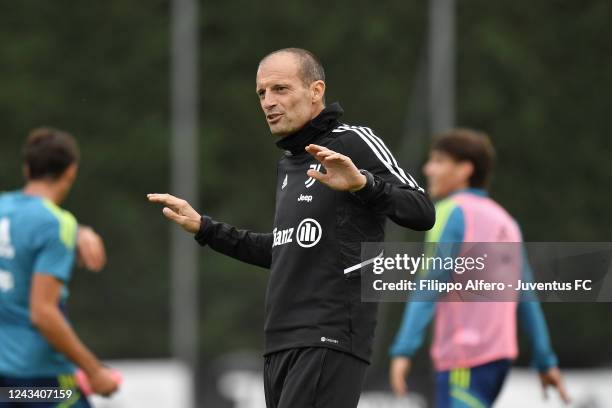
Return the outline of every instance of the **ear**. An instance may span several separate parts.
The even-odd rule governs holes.
[[[62,175],[61,178],[65,180],[69,183],[72,184],[75,180],[77,175],[78,169],[78,164],[76,163],[72,163],[69,167],[68,166]]]
[[[472,176],[474,172],[474,166],[472,162],[468,161],[464,161],[460,162],[457,169],[461,178],[469,185],[469,181]]]
[[[319,80],[317,81],[316,81],[311,84],[312,102],[314,103],[318,103],[322,101],[325,93],[326,85],[324,81],[320,80]]]
[[[29,180],[30,176],[30,170],[27,164],[24,163],[22,166],[22,172],[25,179],[25,180]]]

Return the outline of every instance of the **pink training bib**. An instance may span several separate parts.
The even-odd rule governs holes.
[[[472,367],[500,359],[514,359],[518,354],[516,322],[517,296],[508,300],[509,292],[504,292],[504,302],[465,302],[453,301],[452,297],[442,298],[437,304],[433,343],[431,353],[436,370],[443,371],[455,368],[465,368]],[[522,242],[521,233],[514,219],[498,204],[490,198],[468,193],[459,193],[451,198],[463,212],[465,225],[464,240],[460,255],[464,255],[472,249],[470,243],[485,242]],[[523,262],[520,247],[510,246],[513,252],[511,257],[504,256],[503,281],[514,282],[520,278]],[[501,270],[501,256],[497,257],[493,254],[488,254],[486,265],[488,270]],[[465,278],[478,278],[473,273]]]

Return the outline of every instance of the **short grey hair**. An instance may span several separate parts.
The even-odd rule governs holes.
[[[274,55],[281,53],[288,53],[297,56],[300,67],[300,78],[306,87],[317,80],[325,81],[325,71],[319,59],[311,52],[307,50],[299,48],[284,48],[272,52],[267,55],[260,61],[259,65],[261,65],[265,60]]]

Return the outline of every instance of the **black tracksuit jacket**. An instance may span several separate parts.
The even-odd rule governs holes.
[[[435,211],[430,199],[409,174],[402,170],[384,143],[369,128],[345,125],[337,121],[343,112],[341,106],[334,102],[301,130],[278,141],[277,146],[285,151],[277,165],[276,209],[272,233],[257,233],[239,229],[203,216],[200,230],[195,237],[200,244],[242,261],[270,269],[265,308],[265,355],[287,349],[301,347],[328,347],[344,351],[369,362],[376,323],[377,303],[361,303],[360,269],[346,270],[361,262],[361,242],[383,242],[386,217],[402,226],[417,230],[428,230],[434,225]],[[310,143],[318,144],[350,157],[358,169],[362,169],[367,179],[366,187],[355,193],[335,191],[306,175],[308,168],[321,169],[318,161],[303,149]]]

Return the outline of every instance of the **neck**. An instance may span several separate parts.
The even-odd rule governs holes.
[[[326,107],[321,107],[321,110],[313,110],[314,115],[316,111],[316,116],[296,132],[277,140],[276,145],[283,150],[288,151],[293,155],[305,153],[305,147],[309,144],[315,142],[320,136],[329,132],[339,123],[338,118],[342,115],[343,111],[338,103],[333,103]]]
[[[322,104],[318,105],[313,106],[313,108],[310,120],[314,119],[315,118],[325,109],[325,106]]]
[[[469,184],[465,183],[467,184],[463,184],[456,186],[456,187],[449,190],[446,194],[438,195],[438,196],[434,198],[440,200],[451,196],[455,194],[468,188],[469,188]]]
[[[460,191],[465,190],[471,187],[469,185],[467,182],[459,185],[454,189],[453,190],[451,193],[452,194],[456,193]]]
[[[459,188],[451,192],[449,195],[452,195],[457,193],[466,192],[473,194],[475,194],[481,196],[488,196],[488,193],[486,189],[477,187],[474,187],[467,185],[465,187]]]
[[[23,190],[24,194],[41,197],[49,200],[57,205],[59,205],[63,200],[63,195],[60,191],[59,187],[56,182],[53,182],[41,180],[32,180],[27,182]]]

